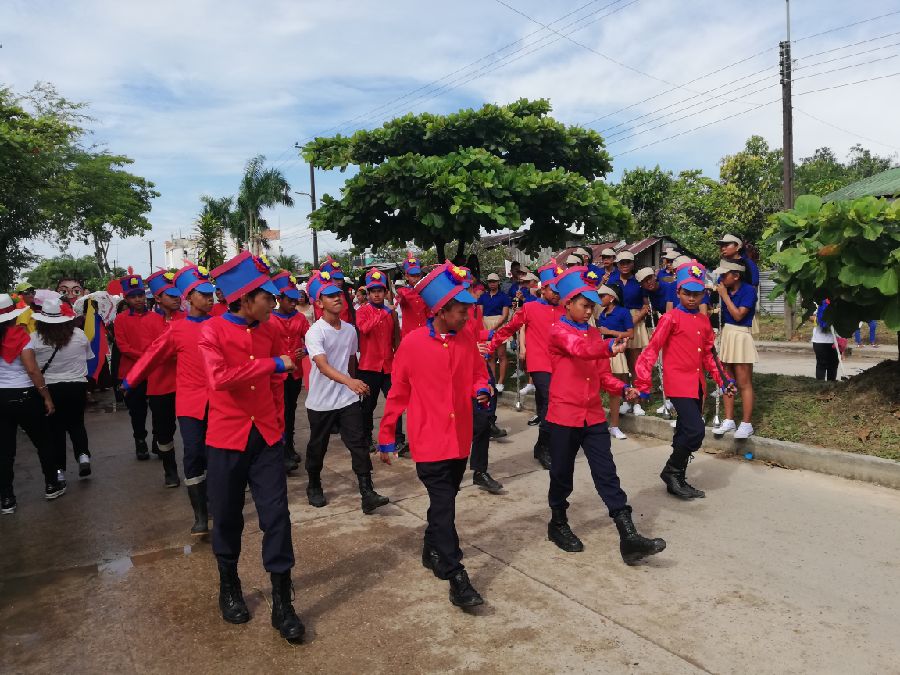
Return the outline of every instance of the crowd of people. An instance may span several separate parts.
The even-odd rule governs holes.
[[[272,582],[272,624],[286,640],[301,640],[305,629],[292,604],[293,549],[287,499],[287,478],[304,466],[308,504],[319,509],[329,504],[321,475],[332,434],[349,450],[364,515],[390,503],[374,489],[373,457],[389,465],[409,456],[430,498],[421,563],[449,585],[450,602],[464,608],[483,603],[464,568],[455,521],[455,499],[468,468],[477,487],[498,495],[504,488],[489,472],[489,443],[507,433],[496,425],[496,405],[506,386],[510,364],[529,379],[518,395],[534,394],[537,414],[528,423],[539,427],[533,456],[548,473],[549,540],[567,552],[584,550],[567,517],[576,454],[584,450],[596,489],[618,529],[622,559],[629,565],[665,549],[666,542],[638,533],[611,453],[611,439],[625,439],[618,422],[623,414],[642,415],[656,385],[662,389],[661,412],[676,414],[672,453],[659,474],[669,494],[688,500],[706,496],[686,481],[687,464],[703,440],[707,373],[725,399],[725,418],[713,432],[745,438],[752,434],[752,370],[756,357],[752,334],[759,276],[740,239],[729,234],[720,241],[722,260],[713,272],[678,251],[666,251],[658,268],[635,269],[635,256],[626,245],[602,250],[596,262],[588,248],[573,249],[531,271],[513,262],[507,284],[496,271],[482,276],[477,260],[446,262],[427,269],[409,253],[398,276],[373,267],[354,284],[330,257],[304,282],[246,250],[212,271],[193,265],[144,277],[130,273],[102,292],[88,293],[74,280],[61,280],[56,292],[18,287],[19,302],[0,294],[0,415],[4,431],[0,461],[0,494],[4,515],[17,511],[13,472],[17,428],[22,428],[38,451],[47,499],[58,499],[66,490],[66,435],[71,441],[81,478],[93,473],[83,412],[90,388],[114,381],[129,413],[136,461],[158,456],[165,488],[186,486],[192,514],[191,535],[210,533],[219,571],[219,606],[224,620],[240,624],[250,619],[237,571],[246,489],[251,491],[263,533],[262,556]],[[297,440],[296,410],[303,388],[309,429],[304,455]],[[180,471],[175,454],[175,431],[180,432],[184,453]],[[742,421],[734,423],[734,395],[742,398]],[[383,416],[376,429],[375,415],[379,394],[385,399]],[[609,418],[600,396],[608,395]]]

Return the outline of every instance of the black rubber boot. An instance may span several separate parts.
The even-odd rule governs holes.
[[[548,538],[561,549],[567,552],[580,552],[584,550],[584,544],[572,531],[568,523],[566,509],[552,509],[552,514],[551,519],[548,525]]]
[[[160,451],[160,457],[163,463],[164,473],[165,487],[170,488],[176,488],[180,485],[180,481],[174,448],[167,451]]]
[[[633,565],[645,557],[659,553],[666,548],[666,542],[660,538],[649,539],[638,533],[631,517],[632,508],[628,506],[612,515],[620,536],[620,551],[624,562],[629,565]]]
[[[426,543],[423,543],[422,558],[422,563],[425,568],[431,570],[437,578],[438,575],[437,570],[439,562],[439,556],[437,552]]]
[[[140,461],[144,461],[149,460],[149,452],[147,444],[145,439],[135,439],[135,444],[136,458]]]
[[[296,454],[290,446],[286,445],[284,447],[284,464],[286,473],[290,473],[297,470],[299,467],[299,463],[295,457]]]
[[[159,458],[161,458],[161,451],[159,447],[158,443],[155,437],[153,437],[151,445],[150,452],[155,455]]]
[[[209,530],[208,525],[208,512],[206,483],[205,480],[197,484],[188,485],[187,489],[195,520],[190,532],[193,536],[201,536],[207,534]]]
[[[327,502],[322,488],[320,474],[309,474],[308,479],[308,485],[306,490],[309,504],[314,507],[319,508],[326,506]]]
[[[504,437],[508,435],[508,433],[505,429],[501,429],[497,426],[495,421],[491,423],[489,433],[489,438],[492,440]]]
[[[219,562],[218,567],[220,579],[219,605],[224,621],[234,624],[241,624],[250,620],[250,614],[242,595],[241,584],[237,571],[237,565],[227,565]]]
[[[300,641],[305,633],[305,627],[296,613],[292,604],[293,587],[290,577],[290,572],[284,573],[271,573],[272,589],[272,626],[277,629],[282,637],[291,642]]]
[[[358,474],[359,491],[361,496],[361,505],[362,511],[366,514],[370,514],[376,509],[389,503],[390,499],[377,493],[374,489],[372,478],[370,473],[368,474]]]
[[[472,607],[480,605],[484,602],[480,595],[471,584],[468,576],[466,570],[461,570],[449,579],[450,586],[449,595],[450,602],[457,607]]]
[[[544,470],[549,470],[551,465],[550,447],[549,440],[549,433],[543,429],[540,428],[537,441],[533,451],[535,459],[537,459]]]
[[[693,454],[675,449],[666,464],[660,475],[669,493],[681,499],[690,500],[697,498],[705,498],[705,492],[697,489],[686,482],[686,468]]]
[[[473,474],[473,485],[474,485],[493,494],[497,494],[501,492],[504,486],[487,472],[475,471]]]

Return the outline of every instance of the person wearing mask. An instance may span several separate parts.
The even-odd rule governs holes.
[[[600,301],[601,309],[596,319],[596,323],[601,336],[618,340],[631,339],[633,335],[633,321],[630,312],[619,305],[622,293],[621,287],[617,284],[600,286],[597,291]],[[609,392],[609,432],[612,437],[619,440],[623,440],[628,437],[619,429],[620,407],[622,400],[622,393],[618,392]],[[629,380],[629,368],[624,353],[620,353],[610,358],[610,369],[613,375],[620,379]]]
[[[487,291],[480,296],[478,303],[483,309],[483,325],[486,330],[495,330],[508,321],[512,304],[509,296],[500,290],[500,278],[498,274],[492,273],[487,276]],[[508,358],[505,344],[501,344],[496,350],[489,361],[490,366],[496,382],[496,390],[502,393],[504,389],[504,383],[508,367]]]
[[[48,420],[47,432],[54,460],[63,477],[66,469],[66,436],[71,439],[74,455],[79,468],[79,477],[86,477],[92,472],[88,437],[84,420],[85,409],[87,402],[87,362],[94,356],[85,333],[75,325],[74,317],[63,314],[60,300],[50,299],[43,302],[40,312],[35,313],[36,330],[25,349],[31,350],[43,375],[56,410],[53,417]]]
[[[37,450],[45,482],[45,497],[49,500],[55,499],[65,493],[66,485],[58,480],[58,468],[54,460],[46,432],[47,418],[55,413],[54,404],[32,350],[25,349],[30,340],[29,332],[14,322],[26,308],[16,308],[9,294],[0,294],[0,434],[0,514],[13,514],[18,507],[14,489],[14,465],[17,441],[17,429],[21,427]]]
[[[816,319],[811,340],[816,360],[815,377],[819,380],[837,380],[839,361],[838,346],[830,323],[824,318],[830,302],[827,298],[817,307]]]

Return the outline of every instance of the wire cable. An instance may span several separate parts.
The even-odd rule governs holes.
[[[809,113],[795,106],[793,106],[794,111],[798,112],[805,116],[810,118],[824,125],[832,128],[854,137],[874,143],[895,150],[900,151],[900,146],[893,145],[870,137],[868,137],[838,126]]]

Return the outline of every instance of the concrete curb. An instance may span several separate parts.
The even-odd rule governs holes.
[[[756,341],[755,345],[760,352],[768,352],[798,354],[813,356],[811,342],[777,341]],[[882,346],[877,348],[865,347],[857,349],[853,348],[851,359],[883,360],[898,359],[898,349]]]
[[[703,448],[724,455],[752,453],[754,459],[765,461],[790,469],[803,469],[850,479],[863,481],[900,490],[900,462],[871,456],[844,452],[756,436],[746,440],[735,440],[731,434],[719,439],[712,434],[712,428],[708,426]],[[620,417],[620,427],[623,431],[652,437],[667,441],[671,440],[673,431],[668,420],[651,416],[634,417],[630,414]],[[500,399],[500,406],[514,408],[515,397],[504,394]],[[523,397],[523,410],[534,411],[535,406],[533,397]]]

